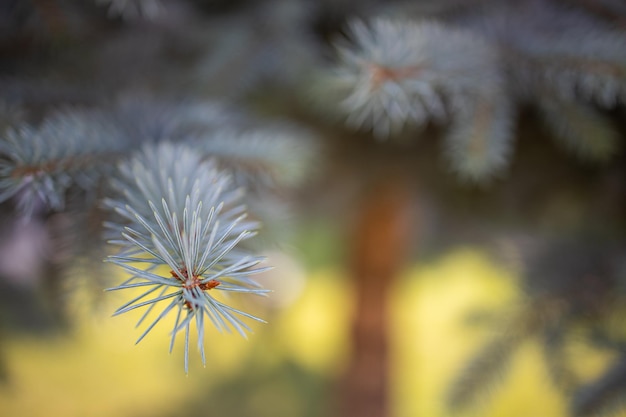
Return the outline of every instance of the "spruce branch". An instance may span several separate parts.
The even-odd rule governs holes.
[[[566,332],[563,327],[563,323],[555,323],[555,325],[548,327],[543,333],[541,342],[545,359],[544,362],[549,375],[553,381],[553,385],[559,389],[567,398],[570,398],[574,390],[580,383],[580,378],[571,368],[568,362],[569,355],[564,354],[567,352],[566,345],[567,341],[566,336]]]
[[[280,124],[269,124],[245,129],[233,127],[222,128],[207,136],[201,136],[189,142],[194,148],[216,160],[221,167],[231,172],[235,183],[250,190],[288,189],[303,184],[311,173],[314,162],[318,160],[320,150],[312,134],[296,126]]]
[[[524,55],[520,59],[524,68],[532,74],[530,79],[538,90],[547,87],[552,88],[562,99],[573,100],[577,98],[594,103],[604,108],[612,108],[626,100],[626,54],[624,47],[626,36],[619,32],[613,32],[586,27],[584,33],[579,27],[572,27],[558,35],[535,33],[525,37],[526,42],[515,44],[514,50]]]
[[[0,201],[4,201],[19,194],[18,204],[23,213],[29,215],[42,203],[51,209],[58,210],[64,208],[65,192],[74,184],[86,190],[91,188],[101,177],[107,166],[112,166],[117,157],[126,146],[118,130],[107,122],[99,112],[93,111],[66,110],[55,114],[44,120],[42,124],[36,128],[24,123],[6,132],[0,141]]]
[[[608,371],[595,380],[581,387],[575,394],[571,404],[571,411],[573,416],[578,417],[601,416],[610,416],[617,415],[626,408],[626,364],[626,356],[623,351],[620,356]]]
[[[567,100],[579,99],[610,109],[624,100],[626,89],[626,53],[624,49],[626,38],[623,30],[603,24],[588,14],[579,11],[572,7],[565,7],[559,2],[521,2],[514,7],[504,5],[458,18],[458,23],[470,30],[481,34],[495,45],[499,51],[503,64],[518,88],[515,93],[522,98],[533,101],[547,91]]]
[[[320,152],[312,133],[292,123],[270,122],[263,121],[221,103],[208,100],[188,100],[180,101],[157,99],[146,97],[121,97],[110,112],[111,123],[119,127],[128,142],[137,146],[145,142],[160,142],[166,140],[185,143],[193,147],[205,158],[215,158],[220,168],[230,171],[236,184],[250,190],[259,189],[263,190],[292,188],[305,181]]]
[[[213,162],[203,160],[192,148],[163,142],[157,146],[145,147],[142,152],[120,167],[121,180],[113,184],[120,197],[108,200],[105,204],[124,218],[125,222],[107,224],[123,239],[112,241],[121,247],[119,254],[108,257],[108,261],[121,267],[131,274],[131,278],[110,290],[145,287],[145,292],[117,309],[115,315],[147,306],[147,316],[158,303],[166,305],[140,337],[138,343],[164,317],[171,311],[176,311],[178,318],[172,332],[172,343],[178,331],[185,330],[185,370],[188,371],[189,332],[191,322],[195,320],[198,333],[198,348],[203,352],[204,324],[207,319],[218,329],[228,331],[232,328],[245,337],[245,332],[251,330],[241,317],[263,322],[261,319],[225,304],[212,295],[215,291],[227,293],[246,293],[260,295],[267,293],[250,277],[267,269],[259,266],[263,258],[251,254],[241,247],[242,242],[255,235],[256,223],[247,221],[242,205],[235,205],[241,194],[230,189],[230,178],[223,172],[217,170]],[[168,274],[159,273],[158,266],[171,270]]]
[[[451,384],[447,399],[447,405],[452,410],[461,410],[476,404],[477,400],[485,397],[497,383],[502,380],[515,355],[523,343],[530,337],[537,335],[542,329],[542,325],[547,317],[546,313],[553,315],[550,305],[538,303],[533,303],[512,314],[499,324],[502,331],[486,343],[468,362],[455,381]]]
[[[177,100],[151,96],[146,94],[130,95],[126,94],[117,99],[110,107],[108,114],[111,123],[119,128],[124,134],[126,141],[138,147],[145,142],[176,141],[191,140],[198,137],[208,141],[214,132],[228,126],[239,126],[248,123],[247,117],[220,102],[209,100]]]
[[[519,347],[520,339],[516,337],[499,336],[493,339],[474,356],[461,372],[461,376],[451,385],[447,400],[448,407],[454,410],[463,409],[471,405],[475,405],[478,400],[488,392],[492,391],[493,387],[502,381],[515,353]]]
[[[344,43],[338,46],[338,61],[330,83],[345,95],[340,102],[340,110],[347,115],[346,123],[350,126],[371,131],[379,139],[392,136],[408,126],[422,126],[430,122],[451,124],[446,135],[446,153],[454,171],[470,182],[484,182],[502,171],[509,159],[513,134],[514,106],[504,85],[504,78],[497,50],[485,38],[470,31],[430,21],[415,22],[374,19],[369,26],[359,20],[350,25],[355,44]]]
[[[393,21],[380,18],[372,21],[369,26],[360,21],[353,21],[349,28],[355,43],[337,42],[338,63],[329,77],[332,85],[342,88],[344,96],[339,108],[348,116],[346,123],[350,126],[372,131],[377,138],[384,139],[396,133],[406,125],[420,126],[430,121],[441,122],[449,119],[450,115],[446,103],[460,96],[471,95],[482,89],[490,89],[501,80],[495,53],[487,42],[470,32],[453,28],[434,22]]]
[[[455,113],[456,117],[447,131],[445,139],[446,151],[452,170],[457,172],[460,177],[470,182],[485,183],[501,172],[508,164],[512,150],[514,113],[507,96],[501,95],[494,97],[477,97],[475,103],[464,103],[457,106]]]
[[[354,20],[348,29],[352,41],[337,41],[337,62],[326,75],[316,80],[317,94],[338,103],[337,112],[343,115],[348,126],[370,132],[378,139],[400,136],[399,132],[433,122],[445,126],[445,153],[453,169],[462,179],[483,184],[504,171],[511,158],[515,121],[520,103],[535,104],[558,140],[580,157],[595,160],[607,160],[618,149],[618,138],[610,122],[599,111],[623,104],[626,96],[626,36],[620,31],[603,27],[588,17],[553,5],[525,3],[517,7],[494,7],[486,13],[468,13],[434,21],[373,18],[369,24]]]
[[[620,145],[618,132],[607,117],[590,105],[574,101],[563,100],[555,97],[550,98],[546,96],[539,100],[538,107],[546,125],[553,133],[554,137],[559,145],[579,158],[594,161],[602,161],[606,160],[616,153]]]
[[[469,405],[484,392],[508,364],[519,346],[532,338],[539,341],[543,350],[546,369],[556,388],[561,390],[568,398],[572,415],[581,417],[607,415],[623,406],[623,394],[626,380],[623,342],[598,325],[608,318],[613,307],[618,306],[622,298],[618,296],[623,252],[622,248],[588,238],[568,239],[548,244],[528,245],[518,253],[524,261],[524,289],[528,294],[528,302],[516,313],[507,317],[499,324],[508,330],[489,342],[473,356],[452,385],[447,404],[453,409],[461,409]],[[619,356],[617,362],[594,381],[585,384],[570,363],[572,358],[567,349],[572,336],[571,329],[577,329],[577,337],[582,336],[591,344],[614,352]],[[595,322],[591,327],[590,318]]]

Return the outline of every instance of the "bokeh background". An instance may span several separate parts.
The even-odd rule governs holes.
[[[289,284],[289,301],[279,308],[265,311],[269,325],[256,325],[249,339],[207,331],[207,367],[203,368],[197,355],[193,355],[188,376],[182,368],[182,347],[179,342],[171,355],[167,353],[168,325],[160,326],[139,345],[134,345],[137,333],[132,330],[138,315],[111,319],[108,314],[123,300],[115,297],[106,300],[98,314],[81,307],[81,294],[73,295],[75,322],[71,331],[60,334],[30,334],[26,332],[5,332],[3,336],[3,382],[0,394],[0,408],[4,415],[53,416],[320,416],[335,415],[338,387],[350,353],[349,325],[353,291],[344,271],[335,265],[324,265],[308,269],[281,253],[275,272],[278,278],[298,282]],[[460,248],[438,259],[409,266],[403,272],[389,295],[391,304],[389,337],[391,345],[390,376],[391,408],[393,416],[450,415],[445,406],[447,391],[465,362],[488,340],[492,331],[481,316],[499,313],[519,300],[520,292],[514,277],[476,249]],[[567,398],[552,385],[539,341],[529,339],[523,345],[497,383],[491,387],[478,408],[457,415],[510,416],[546,415],[569,416]],[[594,380],[615,362],[615,353],[574,339],[567,345],[572,367],[584,380]],[[253,311],[264,311],[264,306],[254,306]]]
[[[268,324],[251,323],[254,332],[246,339],[209,328],[206,333],[206,368],[193,348],[188,375],[183,368],[182,336],[168,353],[170,317],[136,346],[138,312],[110,317],[129,296],[103,290],[125,279],[120,271],[99,264],[105,255],[83,260],[98,251],[76,252],[68,231],[77,213],[41,211],[28,221],[16,214],[14,201],[2,202],[0,218],[0,415],[41,417],[125,416],[132,417],[217,416],[246,417],[418,417],[468,416],[495,417],[626,416],[621,404],[626,396],[626,245],[626,162],[623,148],[626,120],[622,103],[602,114],[614,124],[622,147],[600,165],[565,156],[541,125],[539,115],[522,105],[515,128],[517,144],[507,174],[484,187],[461,182],[441,160],[441,126],[425,126],[419,140],[399,143],[376,141],[369,132],[351,131],[315,106],[321,98],[311,96],[311,69],[321,68],[331,60],[333,40],[346,34],[346,23],[352,18],[384,15],[436,19],[511,5],[493,0],[448,1],[161,0],[4,0],[0,6],[0,126],[10,127],[14,113],[23,111],[35,122],[61,106],[96,107],[123,97],[190,97],[227,102],[264,118],[293,121],[320,147],[304,147],[315,162],[302,181],[262,203],[270,213],[257,245],[274,269],[259,276],[260,283],[274,291],[267,299],[235,299],[243,309],[267,320]],[[621,1],[531,0],[517,3],[584,14],[623,33],[626,11]],[[98,226],[89,238],[82,235],[78,245],[99,247]]]

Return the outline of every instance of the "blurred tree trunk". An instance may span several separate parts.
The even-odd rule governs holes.
[[[390,415],[389,399],[388,320],[389,291],[405,263],[410,244],[413,213],[409,189],[394,176],[386,179],[370,189],[359,204],[354,230],[351,237],[350,272],[355,294],[355,304],[352,328],[352,350],[350,362],[341,383],[339,405],[340,417],[385,417]]]

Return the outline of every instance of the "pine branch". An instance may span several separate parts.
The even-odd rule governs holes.
[[[201,136],[189,142],[196,149],[208,156],[216,159],[220,167],[232,172],[235,183],[249,190],[289,189],[302,184],[311,174],[313,165],[319,158],[320,150],[312,134],[290,125],[270,125],[268,126],[257,126],[246,129],[228,127],[220,129],[209,136]]]
[[[604,108],[612,108],[626,100],[626,54],[624,47],[626,36],[623,31],[606,27],[588,15],[552,2],[521,2],[515,7],[495,7],[488,12],[476,14],[460,21],[463,26],[482,34],[496,45],[502,58],[502,63],[512,78],[510,83],[517,87],[516,95],[531,102],[542,98],[547,91],[550,96],[556,95],[560,100],[589,102]]]
[[[524,52],[528,54],[526,61],[538,78],[539,82],[543,85],[553,87],[563,99],[574,100],[578,97],[586,101],[593,102],[605,108],[612,108],[619,103],[623,103],[626,99],[626,53],[624,47],[626,36],[616,33],[588,30],[588,34],[572,30],[572,33],[564,34],[560,37],[547,42],[543,39],[536,39],[530,43],[532,50],[527,46]]]
[[[574,417],[606,416],[616,415],[621,412],[626,408],[626,357],[623,353],[616,362],[600,377],[596,380],[579,389],[575,395],[571,405],[572,413]]]
[[[620,146],[618,133],[608,118],[591,106],[574,101],[563,100],[555,97],[549,98],[545,95],[538,103],[543,119],[552,132],[559,145],[579,158],[594,161],[602,161],[606,160],[615,154]]]
[[[446,153],[454,171],[458,173],[460,177],[471,182],[484,183],[498,174],[507,166],[512,152],[513,130],[513,111],[510,104],[505,96],[497,97],[477,98],[476,102],[465,103],[458,105],[455,113],[456,117],[446,135]]]
[[[200,139],[207,140],[217,131],[226,127],[248,125],[249,121],[246,115],[219,102],[208,100],[179,100],[156,97],[144,94],[124,95],[113,103],[107,113],[111,123],[119,128],[123,133],[126,141],[137,147],[146,142],[177,141]]]
[[[220,167],[231,172],[236,184],[250,190],[259,189],[265,191],[271,189],[290,188],[302,183],[310,173],[314,161],[318,160],[320,151],[312,134],[301,127],[291,124],[261,121],[244,112],[239,111],[217,102],[194,100],[175,101],[142,97],[124,97],[118,101],[110,111],[111,123],[119,127],[126,139],[136,147],[146,142],[160,142],[164,140],[183,142],[193,147],[205,158],[214,158]]]
[[[225,305],[212,295],[215,291],[247,293],[261,295],[267,292],[249,277],[267,269],[258,266],[264,259],[248,253],[240,247],[241,242],[254,236],[257,224],[246,220],[241,206],[235,205],[241,193],[230,190],[230,178],[224,173],[216,170],[212,162],[203,160],[192,148],[166,143],[157,146],[145,147],[142,152],[120,167],[121,180],[113,184],[119,195],[117,199],[107,200],[107,205],[126,220],[122,223],[110,223],[109,227],[124,239],[113,242],[122,247],[120,254],[108,257],[109,261],[121,267],[131,274],[131,278],[111,290],[145,287],[143,295],[128,302],[116,311],[115,315],[147,306],[149,311],[156,305],[167,300],[166,306],[140,337],[139,342],[169,311],[187,312],[181,324],[178,319],[172,331],[172,338],[181,330],[185,329],[185,370],[188,372],[189,327],[192,320],[196,320],[198,332],[198,348],[203,351],[204,323],[207,318],[221,331],[233,328],[243,336],[250,329],[238,316],[260,321],[257,317]],[[155,266],[166,266],[170,273],[162,275],[155,272]],[[161,288],[156,297],[145,299]]]
[[[23,213],[29,215],[42,203],[52,210],[63,209],[66,190],[73,185],[88,189],[101,178],[107,166],[111,166],[126,146],[116,128],[106,122],[100,113],[93,111],[76,111],[59,112],[48,118],[37,128],[24,124],[8,131],[0,142],[0,202],[19,195],[18,205]]]
[[[437,122],[448,120],[450,116],[446,103],[482,90],[491,90],[501,81],[495,53],[485,41],[470,32],[459,30],[433,22],[392,21],[384,19],[375,19],[369,26],[359,21],[353,22],[350,27],[355,45],[344,42],[338,45],[338,62],[330,81],[334,86],[341,87],[345,96],[340,105],[341,110],[348,115],[347,124],[356,128],[371,129],[376,137],[383,139],[393,135],[407,125],[422,125],[431,120]]]
[[[356,45],[343,44],[338,47],[339,62],[330,83],[345,95],[341,103],[341,110],[348,115],[346,123],[353,127],[372,131],[375,137],[380,139],[392,136],[408,126],[422,126],[429,122],[451,123],[446,140],[446,152],[454,170],[462,177],[473,182],[484,182],[500,172],[508,163],[513,134],[514,104],[507,96],[497,52],[484,38],[471,32],[432,22],[412,22],[377,19],[368,26],[360,22],[354,22],[351,27]]]
[[[491,391],[503,378],[515,354],[522,344],[530,338],[538,335],[547,341],[549,341],[544,332],[553,330],[564,314],[560,306],[549,299],[537,299],[504,320],[500,326],[505,330],[491,340],[473,356],[457,378],[451,385],[447,401],[448,407],[452,410],[461,410],[473,405]]]
[[[337,42],[337,63],[326,77],[320,77],[316,84],[327,84],[317,93],[339,103],[338,111],[345,116],[347,126],[371,132],[378,140],[396,136],[402,131],[432,122],[446,125],[446,153],[454,171],[466,180],[483,183],[502,172],[511,158],[514,127],[518,103],[527,101],[536,102],[551,129],[575,153],[596,160],[605,160],[617,150],[617,137],[611,124],[590,105],[610,109],[625,101],[626,93],[626,36],[621,32],[601,27],[593,19],[552,5],[524,3],[518,7],[494,7],[486,13],[469,13],[438,22],[373,19],[369,25],[356,20],[349,28],[353,42]]]
[[[545,357],[545,366],[554,384],[567,398],[571,398],[574,388],[578,386],[579,382],[579,378],[573,371],[568,363],[569,357],[564,354],[566,345],[565,330],[562,323],[558,323],[547,327],[543,333],[541,343]]]
[[[447,405],[452,410],[461,410],[473,405],[480,399],[493,390],[495,386],[501,383],[514,355],[519,347],[522,338],[503,335],[492,340],[476,354],[461,372],[460,376],[452,384],[447,399]]]

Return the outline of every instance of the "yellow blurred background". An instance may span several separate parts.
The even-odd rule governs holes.
[[[133,328],[141,312],[110,318],[110,314],[129,294],[107,293],[105,305],[97,311],[85,307],[84,294],[75,293],[73,302],[76,325],[68,336],[22,336],[3,341],[2,350],[7,368],[7,380],[0,385],[0,415],[41,417],[158,416],[196,415],[217,416],[332,416],[335,385],[349,354],[349,326],[352,290],[342,271],[334,266],[305,272],[287,255],[273,254],[282,259],[268,278],[272,283],[289,282],[286,290],[277,289],[277,302],[247,304],[246,308],[268,319],[267,325],[253,323],[254,332],[247,341],[234,334],[221,334],[210,328],[206,337],[207,365],[204,369],[192,342],[189,375],[184,375],[182,337],[178,339],[172,355],[168,353],[170,322],[161,323],[138,345],[133,344],[141,332]],[[515,276],[493,264],[479,251],[464,248],[428,263],[416,264],[406,270],[391,293],[391,394],[393,415],[397,417],[448,416],[445,401],[446,391],[464,364],[491,335],[490,326],[466,324],[468,317],[481,312],[499,312],[520,300]],[[490,388],[481,404],[460,415],[490,417],[567,416],[567,405],[559,392],[551,383],[537,341],[529,340],[523,343],[498,385]],[[588,380],[599,374],[612,362],[610,354],[575,342],[569,351],[574,352],[576,372]]]

